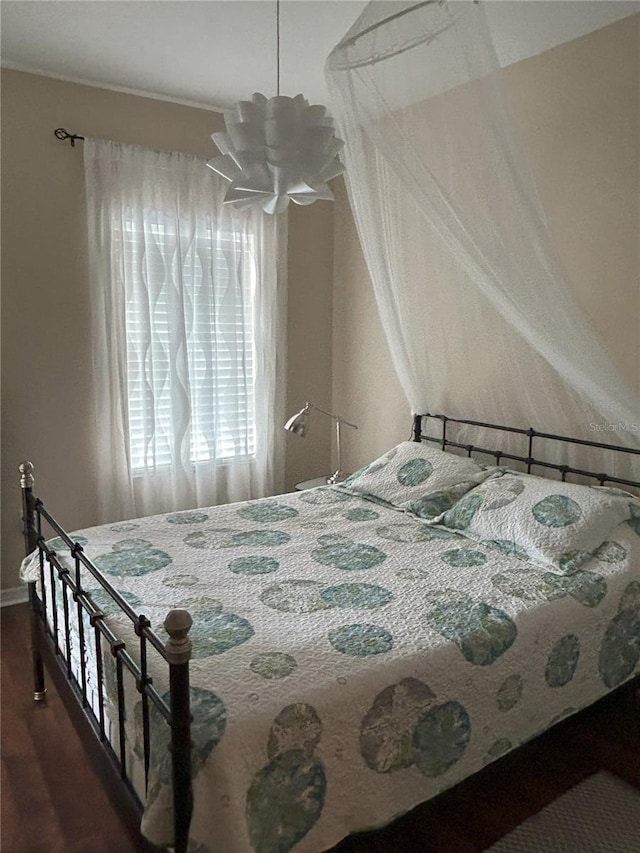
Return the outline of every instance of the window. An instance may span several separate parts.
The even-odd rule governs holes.
[[[136,216],[132,213],[113,222],[116,251],[122,259],[126,299],[126,381],[128,404],[130,466],[134,473],[167,468],[184,449],[179,442],[187,442],[190,463],[237,461],[255,457],[255,439],[253,297],[256,281],[254,245],[250,235],[218,230],[206,216],[192,217],[185,224],[178,218],[157,212]]]
[[[267,216],[253,206],[239,212],[224,202],[229,183],[206,167],[206,161],[181,152],[167,152],[85,137],[84,150],[94,375],[96,476],[99,520],[104,522],[257,497],[283,490],[282,430],[284,365],[286,361],[285,252],[286,218]]]

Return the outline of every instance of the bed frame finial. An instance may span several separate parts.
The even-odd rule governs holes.
[[[174,810],[174,853],[186,853],[189,845],[189,830],[193,805],[193,793],[191,783],[191,725],[189,667],[192,646],[188,633],[192,625],[192,618],[187,610],[177,609],[169,612],[164,622],[164,627],[170,637],[165,646],[165,656],[170,666],[171,755]]]
[[[21,474],[20,484],[23,489],[33,487],[35,481],[33,475],[34,465],[28,461],[23,461],[19,466],[19,470]]]
[[[187,610],[176,609],[169,612],[164,622],[164,627],[169,635],[169,639],[165,646],[167,660],[171,664],[181,664],[186,663],[190,660],[192,648],[192,643],[188,637],[188,633],[193,623],[192,617]]]

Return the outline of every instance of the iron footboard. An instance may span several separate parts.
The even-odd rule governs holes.
[[[142,815],[143,805],[134,787],[127,763],[125,721],[127,711],[123,675],[128,671],[141,698],[142,742],[145,793],[148,787],[151,756],[150,710],[152,705],[170,729],[168,748],[171,756],[174,814],[174,838],[172,846],[176,853],[186,853],[193,802],[191,779],[191,722],[189,676],[191,615],[185,610],[170,610],[163,624],[170,638],[165,643],[152,629],[145,615],[136,613],[85,554],[82,545],[72,539],[33,493],[33,464],[24,461],[20,466],[23,508],[23,530],[27,555],[37,550],[39,562],[39,582],[29,582],[30,622],[35,702],[46,702],[44,657],[60,670],[75,702],[81,709],[84,726],[89,726],[101,746],[99,752],[115,771],[126,790],[128,800]],[[125,641],[114,633],[83,582],[83,568],[99,584],[121,614],[130,620],[137,639],[137,660]],[[105,712],[105,679],[103,654],[107,649],[113,656],[115,668],[117,719],[117,752],[110,740]],[[169,694],[160,695],[149,673],[148,656],[158,654],[168,665]],[[69,568],[47,543],[42,531],[44,522],[53,530],[69,553],[73,569]],[[97,696],[91,701],[88,689],[88,672],[93,672]],[[76,642],[78,651],[78,665],[72,663],[72,648]],[[75,619],[77,638],[72,637],[72,623]],[[88,661],[88,652],[94,652],[94,660]]]

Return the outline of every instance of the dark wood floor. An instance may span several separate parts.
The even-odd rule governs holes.
[[[640,719],[627,691],[614,696],[486,768],[482,772],[378,832],[347,839],[334,849],[335,853],[479,853],[565,791],[599,769],[606,769],[640,788]],[[87,763],[84,749],[49,678],[47,705],[33,704],[28,642],[26,605],[2,609],[2,727],[1,736],[2,800],[2,853],[132,853],[142,847],[131,839],[95,773]]]

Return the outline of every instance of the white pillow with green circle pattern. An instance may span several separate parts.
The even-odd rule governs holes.
[[[475,486],[496,474],[500,470],[495,468],[484,469],[472,459],[455,455],[418,442],[405,441],[346,479],[339,487],[372,500],[383,501],[400,510],[410,510],[429,520],[433,520],[455,505],[456,501]]]
[[[564,575],[572,574],[590,559],[617,526],[625,520],[640,537],[640,500],[623,490],[566,483],[526,474],[507,473],[487,481],[465,495],[439,519],[439,523],[496,549]]]

